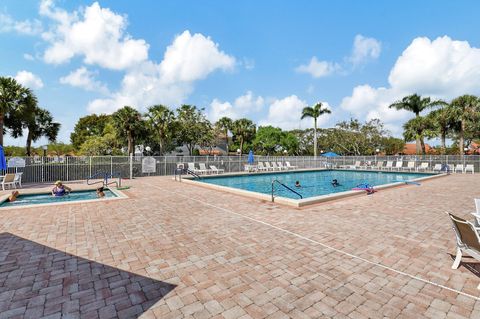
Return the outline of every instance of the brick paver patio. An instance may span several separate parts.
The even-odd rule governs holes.
[[[172,181],[165,177],[149,177],[125,182],[133,187],[125,192],[130,198],[122,200],[0,211],[0,318],[98,318],[386,318],[480,318],[479,267],[467,259],[458,270],[451,270],[455,248],[454,235],[445,209],[471,220],[469,212],[474,210],[473,198],[479,197],[480,176],[454,175],[425,182],[420,186],[413,185],[380,191],[371,196],[359,196],[299,209],[269,203]]]

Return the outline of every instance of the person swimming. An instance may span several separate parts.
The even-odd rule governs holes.
[[[55,184],[54,188],[52,190],[52,196],[59,197],[66,195],[67,195],[71,192],[71,188],[67,187],[69,186],[62,185],[64,184],[60,181],[56,181]]]
[[[98,198],[102,198],[105,197],[104,188],[105,187],[99,187],[98,189],[97,187],[96,193]]]
[[[298,181],[295,182],[295,187],[300,188],[301,186],[300,182]]]
[[[16,191],[12,191],[11,195],[8,197],[8,201],[11,202],[12,202],[16,201],[17,197],[21,194],[19,194],[19,191],[14,190]]]
[[[341,186],[337,179],[333,179],[331,183],[333,187]]]

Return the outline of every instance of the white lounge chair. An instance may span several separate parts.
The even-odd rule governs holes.
[[[477,229],[480,228],[480,199],[474,199],[475,207],[475,212],[472,212],[472,214],[475,218],[475,226]]]
[[[361,167],[361,161],[357,161],[353,164],[355,165],[350,165],[349,168],[352,169],[357,169]]]
[[[17,185],[21,188],[22,188],[22,184],[21,184],[23,172],[18,172],[20,173],[15,173],[14,184],[15,182],[15,188]]]
[[[414,161],[410,161],[408,162],[406,167],[403,167],[404,170],[406,170],[410,171],[415,170],[415,163]]]
[[[204,171],[198,169],[195,167],[195,163],[188,163],[188,170],[191,171],[196,174],[200,174]]]
[[[464,171],[465,173],[470,172],[473,174],[474,174],[474,165],[472,164],[467,164],[464,169]]]
[[[223,169],[219,169],[215,166],[214,165],[210,165],[210,170],[211,168],[212,173],[221,174],[219,173],[224,173],[225,170]]]
[[[474,224],[450,213],[448,214],[453,224],[453,228],[455,233],[457,245],[456,257],[452,265],[451,269],[457,269],[460,265],[463,254],[464,253],[469,255],[478,261],[480,261],[480,237],[477,229],[476,229]],[[480,285],[478,285],[476,289],[480,289]]]
[[[462,164],[457,164],[456,166],[455,164],[454,172],[457,173],[457,172],[464,173],[464,165]]]
[[[387,162],[384,168],[385,170],[389,169],[387,170],[392,170],[393,168],[393,161],[387,161]]]
[[[277,162],[277,164],[281,171],[282,170],[288,170],[288,166],[287,168],[285,165],[284,166],[282,162]]]
[[[267,168],[268,172],[270,170],[274,170],[276,169],[272,166],[271,166],[269,162],[266,162],[264,163],[266,168]]]
[[[5,187],[8,186],[16,188],[15,179],[15,174],[5,174],[1,182],[2,188],[2,190],[5,190]]]
[[[417,171],[426,171],[428,170],[429,164],[428,162],[422,162],[420,166],[417,167]]]
[[[291,162],[286,161],[285,163],[287,168],[290,169],[297,169],[298,167],[299,166],[294,166],[289,163]]]
[[[383,163],[384,163],[383,161],[379,161],[379,163],[378,161],[375,167],[376,168],[380,170],[384,168]]]
[[[434,169],[433,167],[433,172],[441,172],[442,170],[442,164],[435,164]]]
[[[403,167],[403,161],[397,161],[395,164],[394,168],[397,170],[401,170]]]
[[[271,162],[271,167],[275,170],[281,170],[281,168],[277,166],[279,165],[276,164],[276,162]]]
[[[267,171],[270,170],[266,167],[265,167],[263,162],[258,162],[257,167],[258,170],[261,171]]]
[[[200,170],[199,171],[205,174],[209,174],[211,171],[211,170],[207,168],[205,163],[199,163]]]

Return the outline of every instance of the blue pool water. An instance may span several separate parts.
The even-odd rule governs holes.
[[[409,181],[418,178],[428,176],[433,174],[427,174],[392,172],[356,171],[334,170],[289,172],[270,174],[257,174],[238,176],[226,176],[200,179],[201,182],[224,186],[266,194],[271,194],[271,188],[272,180],[276,179],[282,183],[296,191],[306,198],[348,191],[362,183],[367,183],[373,186],[377,186],[396,182],[397,181]],[[289,191],[275,183],[275,195],[299,200],[299,196]],[[331,183],[333,179],[337,179],[341,186],[333,187]],[[295,187],[295,181],[300,181],[301,187]]]
[[[102,198],[98,198],[95,190],[90,190],[86,191],[74,191],[68,195],[60,197],[55,197],[50,194],[38,194],[24,195],[20,194],[15,202],[10,202],[6,201],[1,203],[0,207],[14,207],[26,205],[45,204],[51,204],[67,202],[97,199],[102,200]],[[108,198],[117,197],[117,195],[111,191],[107,189],[104,190],[105,196],[104,198]]]

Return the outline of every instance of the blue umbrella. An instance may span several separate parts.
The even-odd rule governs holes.
[[[0,170],[6,170],[7,168],[7,166],[5,157],[4,153],[3,146],[0,145]]]
[[[329,152],[322,154],[322,156],[327,157],[335,157],[339,156],[339,155],[333,152]]]
[[[253,165],[254,163],[254,155],[252,150],[250,150],[248,156],[248,164]]]

